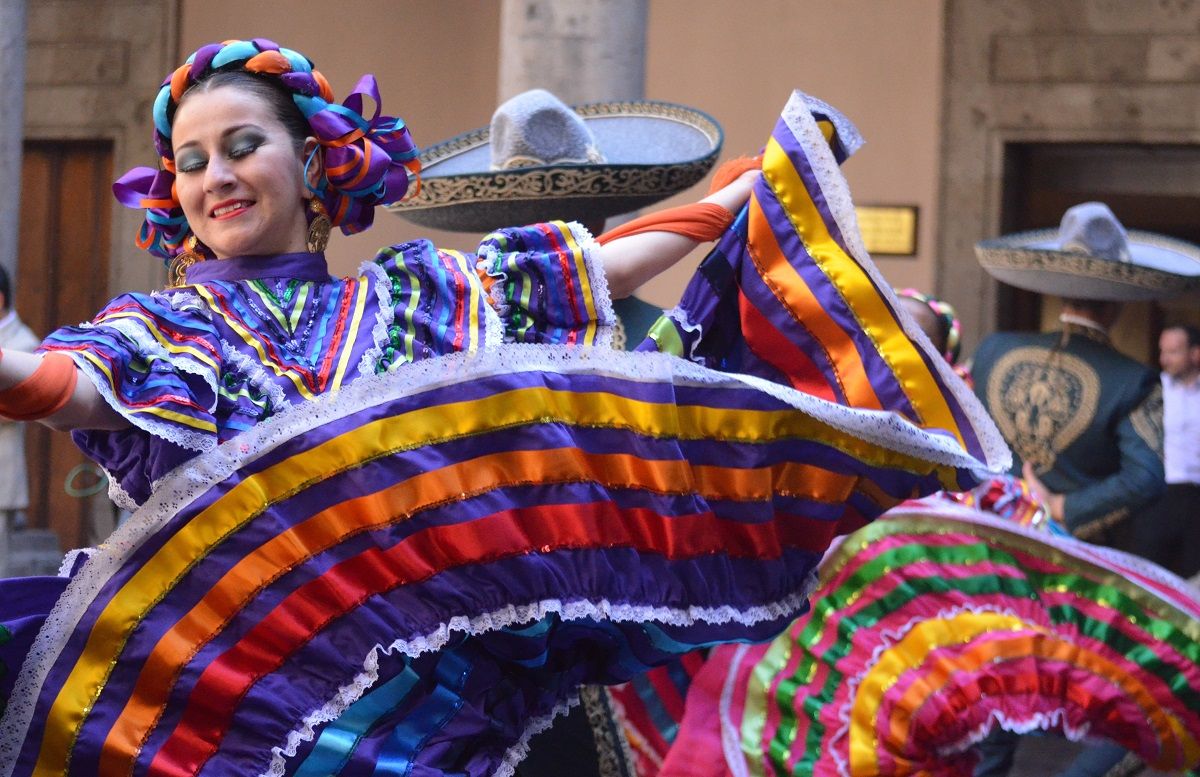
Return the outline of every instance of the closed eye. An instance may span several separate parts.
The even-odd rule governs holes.
[[[261,143],[253,143],[240,145],[230,149],[228,153],[229,158],[234,159],[239,159],[248,156],[258,149]]]
[[[197,159],[196,158],[183,160],[177,163],[176,168],[177,172],[182,173],[188,173],[197,172],[205,168],[207,160],[203,159]]]

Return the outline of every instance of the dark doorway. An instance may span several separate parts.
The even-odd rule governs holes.
[[[89,320],[107,302],[113,144],[100,141],[29,141],[24,144],[21,190],[22,223],[19,238],[19,267],[16,306],[22,319],[41,337],[61,326]],[[68,493],[68,477],[86,461],[68,436],[31,423],[26,430],[27,457],[30,489],[29,525],[54,530],[64,550],[84,546],[86,542],[89,502]],[[83,474],[82,481],[95,481],[94,475]],[[77,472],[74,486],[81,482]]]
[[[1200,244],[1200,145],[1077,143],[1012,143],[1005,146],[1002,227],[1004,233],[1033,229],[1056,228],[1065,209],[1090,199],[1106,202],[1127,228],[1154,231]],[[1200,324],[1200,296],[1162,303],[1139,303],[1122,317],[1137,324],[1134,341],[1126,341],[1131,356],[1149,361],[1155,357],[1158,334],[1164,324],[1184,320]],[[1000,329],[1037,330],[1043,325],[1043,297],[1000,284],[997,324]]]

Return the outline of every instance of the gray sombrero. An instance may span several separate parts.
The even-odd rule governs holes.
[[[577,220],[587,224],[642,208],[694,185],[708,173],[721,149],[723,133],[718,123],[703,112],[677,104],[653,101],[595,103],[568,107],[547,91],[538,89],[520,94],[499,106],[489,127],[480,128],[427,148],[421,155],[421,189],[417,195],[388,207],[400,216],[426,227],[456,231],[485,232],[501,227],[555,219]]]
[[[1066,298],[1120,301],[1139,301],[1165,298],[1200,287],[1200,246],[1152,232],[1125,229],[1106,205],[1097,201],[1071,207],[1064,215],[1059,229],[1024,232],[976,243],[976,256],[981,265],[993,277],[1018,288]]]

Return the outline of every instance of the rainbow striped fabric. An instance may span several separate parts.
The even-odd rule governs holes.
[[[660,776],[683,775],[715,758],[727,766],[707,774],[900,775],[972,775],[976,757],[969,749],[997,726],[1017,732],[1049,730],[1073,739],[1100,737],[1120,743],[1158,770],[1173,771],[1200,767],[1200,591],[1145,560],[951,505],[928,505],[902,508],[849,536],[826,559],[811,611],[769,645],[718,648],[698,677],[677,744]]]
[[[655,340],[703,361],[746,368],[733,374],[663,353],[625,353],[594,346],[607,302],[598,277],[572,268],[569,250],[525,273],[529,291],[520,290],[521,247],[494,241],[483,258],[504,292],[496,297],[511,343],[455,348],[454,327],[431,328],[447,352],[405,362],[403,328],[387,328],[397,362],[383,368],[383,350],[344,385],[286,405],[196,457],[155,486],[138,511],[79,571],[38,635],[0,725],[0,775],[385,775],[504,772],[522,756],[528,738],[571,703],[579,683],[617,683],[682,654],[722,641],[769,639],[804,609],[817,564],[834,535],[915,494],[965,485],[1008,466],[1007,451],[968,391],[898,325],[891,292],[863,255],[837,162],[853,129],[826,107],[796,94],[776,129],[751,202]],[[463,285],[443,322],[471,320],[472,284]],[[724,306],[735,288],[738,318],[705,317],[706,299]],[[549,322],[522,335],[514,306]],[[392,304],[404,301],[403,272],[389,273]],[[568,289],[552,297],[538,291],[556,282]]]
[[[44,341],[41,349],[67,353],[134,428],[118,432],[75,432],[75,441],[108,472],[114,499],[131,510],[147,499],[154,485],[184,462],[293,407],[338,390],[361,377],[384,373],[428,358],[498,346],[503,341],[587,346],[607,343],[612,317],[605,293],[591,288],[597,273],[590,238],[582,227],[559,222],[499,230],[482,241],[478,256],[434,247],[427,239],[385,248],[353,278],[330,278],[322,254],[295,254],[266,261],[261,257],[243,257],[200,263],[189,269],[187,287],[158,294],[128,294],[115,299],[91,323],[59,329]]]

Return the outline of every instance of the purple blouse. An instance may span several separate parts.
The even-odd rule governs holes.
[[[76,431],[73,438],[109,475],[113,499],[130,510],[146,500],[155,482],[185,462],[292,405],[336,390],[362,375],[378,374],[424,358],[515,342],[591,344],[608,340],[613,317],[604,279],[595,258],[595,243],[582,227],[558,222],[504,230],[488,235],[476,254],[437,249],[426,239],[385,248],[353,278],[331,278],[323,254],[303,253],[202,262],[187,269],[187,286],[147,294],[135,293],[118,296],[89,323],[62,328],[46,338],[41,350],[67,352],[130,427],[119,431]]]

